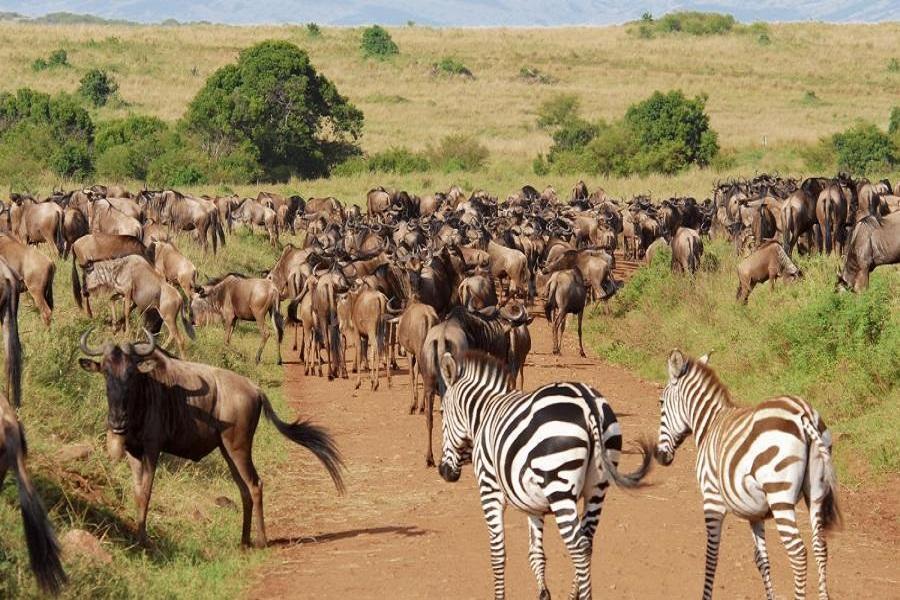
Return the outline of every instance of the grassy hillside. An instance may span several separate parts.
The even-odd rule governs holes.
[[[798,394],[810,400],[837,433],[836,454],[844,474],[860,479],[867,473],[900,473],[900,270],[887,267],[874,271],[869,290],[859,294],[833,292],[838,258],[817,256],[797,259],[806,279],[788,286],[779,281],[773,293],[767,284],[755,288],[746,307],[735,302],[737,261],[731,245],[720,242],[707,245],[703,263],[705,269],[692,278],[671,274],[668,250],[655,257],[653,264],[640,270],[610,303],[608,311],[597,310],[588,322],[591,344],[602,356],[625,365],[654,380],[664,382],[667,355],[676,346],[694,356],[712,352],[711,363],[740,402],[755,403],[769,396],[785,393]]]
[[[24,397],[20,415],[27,432],[30,450],[30,469],[60,536],[72,527],[86,529],[101,539],[113,558],[110,565],[94,564],[70,557],[65,564],[71,580],[63,595],[69,598],[106,597],[163,597],[218,598],[235,595],[243,584],[235,573],[264,559],[265,552],[246,552],[239,549],[241,518],[239,494],[218,451],[198,464],[164,457],[155,480],[148,521],[151,548],[145,551],[137,547],[133,531],[135,516],[130,470],[124,460],[114,465],[105,452],[106,395],[102,377],[84,372],[78,365],[78,336],[91,323],[82,317],[72,298],[68,263],[58,262],[55,284],[55,308],[52,327],[46,330],[24,294],[19,319],[25,353]],[[234,369],[263,385],[281,415],[292,418],[280,394],[281,368],[274,365],[275,355],[271,341],[258,368],[252,363],[258,341],[255,325],[238,328],[231,349],[223,346],[224,331],[218,326],[198,330],[198,340],[188,346],[189,358]],[[0,500],[0,597],[40,597],[30,575],[14,486],[8,478]],[[240,234],[231,237],[225,251],[214,257],[205,257],[185,239],[180,244],[205,276],[233,270],[256,272],[269,267],[277,256],[265,240]],[[262,480],[274,478],[286,450],[285,443],[270,424],[262,423],[258,430],[253,452]],[[86,460],[62,461],[57,454],[66,444],[89,442],[94,449]],[[104,325],[91,336],[95,344],[113,333]],[[109,319],[104,302],[94,301],[98,316]],[[235,503],[221,508],[215,501],[223,495]],[[310,462],[310,475],[325,474]]]
[[[91,67],[108,68],[119,82],[121,100],[97,111],[99,119],[134,113],[153,114],[171,122],[179,118],[192,97],[215,69],[234,60],[241,49],[268,38],[287,39],[308,50],[315,65],[366,114],[363,148],[371,152],[399,145],[421,150],[450,133],[463,132],[475,135],[492,153],[485,172],[456,174],[430,173],[404,177],[379,177],[388,183],[423,192],[462,180],[503,194],[527,181],[568,189],[573,178],[537,177],[531,172],[531,159],[551,145],[548,133],[535,127],[535,109],[541,101],[561,92],[578,94],[585,118],[615,120],[633,103],[658,90],[681,88],[689,95],[708,94],[707,109],[725,151],[733,154],[733,165],[724,172],[690,170],[676,177],[632,178],[602,182],[611,192],[624,195],[640,191],[705,193],[714,177],[758,169],[801,170],[797,146],[844,129],[860,118],[883,125],[900,92],[900,73],[889,71],[890,58],[900,58],[900,24],[834,26],[818,24],[770,25],[768,43],[761,44],[755,32],[700,37],[674,34],[644,40],[623,27],[536,29],[434,29],[415,27],[390,29],[401,55],[385,62],[363,59],[359,50],[360,29],[323,29],[320,36],[310,37],[305,27],[255,27],[191,26],[184,27],[62,26],[0,23],[0,80],[8,91],[27,85],[46,92],[74,91],[82,74]],[[292,187],[306,193],[328,193],[356,199],[373,183],[369,176],[316,182],[294,182]],[[67,50],[71,67],[35,73],[29,65],[59,47]],[[446,57],[455,58],[473,72],[475,79],[432,74],[432,64]],[[556,81],[551,84],[532,83],[520,77],[522,67],[536,68]]]

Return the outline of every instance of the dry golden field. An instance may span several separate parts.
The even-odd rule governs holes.
[[[492,153],[485,172],[447,175],[439,172],[395,178],[388,183],[419,191],[437,189],[457,180],[502,194],[527,182],[569,188],[573,178],[537,177],[531,171],[532,159],[551,145],[548,133],[535,127],[535,110],[541,101],[560,93],[578,94],[585,118],[617,119],[629,105],[658,90],[680,88],[690,95],[708,94],[707,108],[723,149],[737,153],[735,167],[726,173],[692,170],[673,178],[661,176],[608,181],[590,180],[622,195],[640,191],[705,193],[714,178],[761,169],[797,170],[803,167],[794,146],[849,127],[858,118],[884,125],[900,93],[900,74],[887,69],[891,58],[900,58],[900,24],[858,25],[791,24],[769,26],[770,45],[760,45],[756,34],[742,33],[703,37],[672,35],[647,40],[628,33],[627,27],[519,29],[439,29],[408,27],[389,30],[400,48],[400,56],[385,62],[363,59],[359,50],[360,29],[323,28],[321,36],[309,37],[305,27],[149,26],[58,26],[54,25],[0,24],[0,77],[6,91],[28,86],[47,92],[74,91],[82,72],[94,66],[111,70],[120,84],[121,101],[98,111],[98,119],[144,112],[173,122],[182,115],[188,102],[216,68],[235,60],[241,49],[268,38],[289,39],[307,50],[317,68],[365,112],[364,150],[376,151],[400,144],[417,151],[453,132],[473,133]],[[371,176],[338,180],[293,183],[287,187],[311,194],[332,194],[354,200],[373,183]],[[446,55],[460,60],[476,75],[474,80],[431,74],[431,64]],[[72,68],[34,72],[29,65],[59,47],[67,50]],[[522,66],[536,68],[557,80],[552,85],[529,83],[518,77]]]

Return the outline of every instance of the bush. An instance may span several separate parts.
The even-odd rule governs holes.
[[[892,108],[890,115],[889,122],[888,133],[892,136],[900,132],[900,106],[896,106]]]
[[[625,116],[625,123],[635,135],[642,152],[654,152],[657,147],[668,146],[668,154],[676,148],[683,159],[676,170],[693,163],[706,166],[718,151],[717,135],[709,126],[709,118],[705,111],[706,96],[700,96],[688,100],[681,91],[672,91],[667,94],[656,92],[648,99],[630,107]]]
[[[80,81],[79,93],[88,100],[96,107],[101,107],[105,105],[113,94],[118,90],[118,85],[113,78],[104,71],[97,68],[89,70]]]
[[[452,57],[444,57],[432,65],[432,74],[443,74],[453,76],[461,76],[467,78],[474,78],[473,73],[460,61]]]
[[[76,141],[72,141],[61,145],[52,152],[50,159],[50,166],[56,175],[72,179],[84,180],[93,173],[93,163],[91,153],[87,145]]]
[[[577,117],[572,117],[561,124],[552,135],[554,142],[551,152],[551,158],[554,152],[572,150],[581,151],[596,137],[600,130],[600,126],[596,125]]]
[[[549,99],[542,102],[538,109],[538,115],[537,124],[539,128],[546,129],[557,127],[563,124],[567,121],[577,116],[580,108],[580,100],[576,95],[568,94],[558,94]]]
[[[656,30],[663,33],[680,32],[698,36],[723,34],[731,31],[736,22],[733,16],[721,13],[690,11],[680,11],[667,14],[655,22]]]
[[[839,168],[848,170],[852,173],[863,175],[871,174],[892,167],[896,162],[896,150],[890,137],[879,129],[874,124],[866,123],[861,123],[846,131],[835,135],[832,139],[838,161]]]
[[[32,69],[35,71],[42,71],[48,69],[59,67],[68,67],[67,52],[63,49],[58,49],[53,52],[50,55],[47,59],[39,58],[32,63]]]
[[[831,139],[826,138],[817,143],[801,147],[799,153],[807,170],[811,172],[834,172],[837,168],[837,157],[834,145]]]
[[[891,58],[888,64],[887,68],[888,72],[895,73],[900,72],[900,61],[896,58]]]
[[[390,57],[399,53],[399,48],[385,29],[377,25],[364,29],[361,40],[361,49],[364,56],[381,59],[385,59]]]
[[[429,147],[427,154],[430,162],[433,166],[446,172],[465,171],[475,171],[481,169],[485,164],[489,156],[489,151],[475,138],[466,134],[453,134],[444,137],[436,147]]]
[[[339,92],[333,83],[316,71],[306,52],[286,41],[267,41],[242,51],[236,64],[228,65],[215,72],[190,104],[185,119],[188,131],[198,136],[209,161],[215,162],[248,142],[254,147],[266,176],[272,179],[284,179],[293,175],[306,178],[326,175],[332,167],[359,150],[356,142],[362,130],[363,114]]]
[[[315,22],[311,22],[306,24],[307,36],[313,38],[321,36],[321,29],[319,25]]]
[[[422,155],[416,154],[405,148],[399,147],[395,147],[370,156],[367,161],[367,167],[370,172],[387,173],[397,174],[401,175],[416,172],[421,172],[429,170],[430,166],[428,159]]]

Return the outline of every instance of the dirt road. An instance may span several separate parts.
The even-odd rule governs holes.
[[[300,366],[286,366],[286,390],[297,412],[331,428],[346,458],[348,495],[337,498],[323,469],[304,451],[293,448],[290,471],[266,478],[266,505],[270,540],[280,546],[266,567],[254,575],[250,598],[361,599],[453,599],[486,598],[492,594],[487,535],[470,466],[456,484],[447,484],[423,462],[424,417],[407,414],[410,388],[403,358],[401,374],[395,374],[390,390],[382,379],[381,391],[354,390],[351,382],[303,376]],[[595,598],[698,598],[702,587],[705,536],[700,498],[694,476],[692,443],[688,440],[671,468],[656,467],[650,477],[652,485],[633,493],[611,488],[595,542],[593,573]],[[892,479],[885,489],[864,494],[842,489],[846,528],[831,538],[829,572],[833,599],[900,598],[900,562],[898,558],[898,484]],[[526,370],[526,388],[556,380],[578,379],[592,384],[608,398],[620,418],[626,443],[642,433],[656,433],[659,389],[624,370],[595,359],[579,359],[568,336],[563,357],[551,356],[548,324],[539,318],[533,325],[535,348]],[[731,517],[726,522],[716,584],[717,598],[763,598],[762,584],[753,561],[753,547],[747,524]],[[536,588],[527,560],[526,517],[512,509],[506,513],[508,598],[535,598]],[[567,597],[573,572],[551,517],[547,520],[548,583],[555,598]],[[772,525],[767,530],[778,598],[788,598],[792,587],[788,562]],[[435,452],[440,453],[440,419],[436,417]],[[624,469],[635,465],[636,456],[624,456]],[[809,576],[816,581],[813,562]]]

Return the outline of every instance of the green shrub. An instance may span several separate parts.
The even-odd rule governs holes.
[[[900,72],[900,61],[896,58],[891,58],[888,63],[887,68],[888,72],[895,73]]]
[[[678,11],[666,15],[654,22],[656,30],[663,33],[681,32],[698,36],[725,34],[733,29],[736,23],[732,15],[709,12],[687,11]]]
[[[319,25],[315,22],[311,22],[306,24],[306,30],[308,37],[313,38],[319,37],[321,34],[321,29]]]
[[[551,150],[551,156],[555,151],[575,150],[580,151],[597,136],[600,130],[600,126],[596,125],[577,117],[572,117],[561,124],[552,135],[554,144]]]
[[[385,173],[389,173],[401,175],[417,172],[423,172],[429,170],[430,166],[428,159],[421,155],[412,152],[406,148],[400,147],[394,147],[387,150],[373,154],[367,159],[367,164],[369,172]]]
[[[821,103],[821,101],[818,97],[815,92],[811,90],[804,91],[804,94],[802,100],[803,104],[808,106],[817,105]]]
[[[80,180],[85,180],[93,171],[93,166],[92,157],[89,148],[84,144],[76,141],[65,143],[54,150],[50,158],[50,165],[53,171],[60,176]]]
[[[580,108],[580,100],[576,95],[570,94],[558,94],[542,102],[538,109],[538,115],[537,124],[539,128],[546,129],[550,129],[562,125],[567,121],[577,116]]]
[[[354,176],[369,172],[368,167],[368,161],[363,156],[354,156],[336,165],[331,171],[331,175],[337,177],[347,177]]]
[[[446,172],[465,171],[476,171],[483,167],[489,157],[489,150],[474,137],[466,134],[452,134],[443,138],[436,147],[429,147],[426,153],[430,162],[433,166]]]
[[[39,58],[32,63],[32,70],[37,71],[42,71],[48,69],[59,67],[68,67],[67,52],[63,49],[58,49],[53,52],[50,55],[47,59]]]
[[[110,98],[118,89],[118,85],[113,78],[104,71],[97,68],[88,71],[80,80],[79,93],[89,101],[96,107],[102,107],[108,102]]]
[[[269,179],[282,180],[294,175],[305,178],[326,175],[330,168],[358,150],[357,141],[362,129],[363,114],[339,92],[332,82],[316,71],[305,51],[287,41],[266,41],[242,51],[237,63],[220,68],[210,78],[189,105],[185,121],[188,131],[197,136],[208,159],[214,162],[248,142],[254,147],[260,164]]]
[[[473,73],[462,62],[455,58],[451,57],[444,57],[432,65],[432,74],[441,74],[453,76],[460,76],[466,78],[474,78]]]
[[[893,142],[889,136],[870,123],[861,123],[842,133],[835,134],[832,139],[836,153],[839,167],[859,175],[872,174],[891,167],[897,162],[896,151]]]
[[[762,46],[771,45],[771,40],[769,34],[764,32],[759,35],[757,39],[757,43]]]
[[[392,39],[388,31],[378,25],[374,25],[365,29],[362,34],[361,41],[361,49],[364,56],[379,59],[386,59],[399,53],[399,49],[396,43]]]
[[[808,171],[821,173],[826,172],[834,172],[837,168],[837,157],[834,145],[831,139],[826,138],[821,140],[817,143],[805,145],[800,148],[799,153]]]
[[[707,165],[718,151],[717,135],[709,126],[709,118],[705,111],[706,96],[699,96],[689,100],[682,92],[677,90],[664,94],[657,91],[648,99],[632,106],[627,110],[624,121],[636,136],[641,152],[654,153],[658,147],[665,146],[665,153],[671,155],[676,152],[682,159],[676,170],[691,164]]]
[[[889,119],[889,124],[888,131],[889,135],[894,135],[900,132],[900,106],[896,106],[892,108]]]

